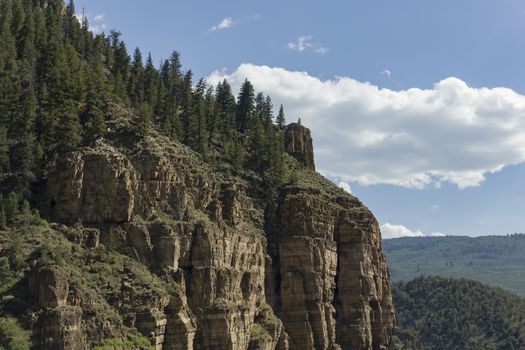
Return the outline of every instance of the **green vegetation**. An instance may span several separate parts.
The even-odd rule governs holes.
[[[12,318],[0,318],[0,350],[29,350],[30,348],[29,333],[21,328],[17,322],[17,320]]]
[[[265,329],[260,325],[256,323],[255,322],[252,326],[250,336],[250,340],[253,341],[272,341],[272,337],[271,336],[266,329]]]
[[[94,347],[94,350],[150,350],[155,349],[146,338],[142,337],[134,337],[130,339],[111,338],[103,340],[101,345]]]
[[[183,143],[201,154],[205,160],[218,161],[230,164],[234,170],[247,169],[260,173],[266,184],[272,189],[284,183],[283,138],[284,111],[281,105],[278,117],[274,120],[271,97],[255,92],[255,87],[246,79],[237,99],[233,96],[231,87],[226,80],[213,87],[201,78],[194,86],[192,70],[183,70],[179,53],[175,51],[156,68],[150,53],[145,60],[139,48],[135,49],[132,58],[118,31],[96,35],[90,31],[87,19],[77,20],[73,0],[66,5],[62,0],[44,1],[0,0],[0,194],[15,193],[20,203],[30,198],[31,190],[39,175],[45,173],[63,153],[105,137],[110,130],[108,126],[114,117],[110,110],[113,103],[131,107],[134,112],[131,118],[132,130],[139,139],[148,136],[153,129]],[[0,227],[5,226],[3,215],[0,210]]]
[[[471,238],[465,237],[402,238],[382,241],[387,258],[392,281],[408,281],[423,275],[434,275],[472,279],[490,285],[500,287],[525,298],[525,254],[525,234],[515,234],[506,236],[492,236]]]
[[[393,284],[393,296],[397,317],[397,329],[393,339],[391,349],[445,350],[502,350],[523,349],[525,345],[525,301],[519,297],[497,288],[484,285],[478,282],[462,279],[450,279],[438,277],[420,277],[408,283],[400,282]]]

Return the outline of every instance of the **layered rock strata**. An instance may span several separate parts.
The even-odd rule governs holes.
[[[100,243],[123,254],[133,257],[170,285],[166,295],[142,302],[148,308],[128,307],[120,297],[108,302],[116,307],[127,326],[134,328],[149,339],[156,349],[281,349],[381,349],[388,345],[394,322],[386,262],[381,250],[381,238],[377,222],[369,211],[355,198],[327,185],[337,195],[298,185],[285,186],[263,212],[263,203],[247,194],[246,183],[214,172],[195,154],[179,144],[167,143],[160,147],[154,142],[146,142],[133,150],[106,142],[100,142],[94,146],[73,152],[57,164],[56,170],[49,174],[41,202],[42,212],[55,221],[70,225],[81,223],[85,228],[78,241],[86,249],[95,249]],[[30,287],[44,308],[50,303],[54,310],[67,306],[63,296],[67,289],[57,272],[41,272],[30,278]],[[287,150],[310,169],[314,169],[312,142],[309,130],[296,123],[288,128]],[[85,345],[87,322],[85,315],[70,312],[46,315],[60,324],[65,318],[74,330],[71,342]],[[133,281],[123,278],[120,291],[133,293]],[[317,180],[320,176],[306,169],[303,175]],[[54,331],[41,328],[42,337]],[[46,291],[49,279],[56,288]]]

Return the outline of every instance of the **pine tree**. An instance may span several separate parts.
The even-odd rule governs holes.
[[[4,194],[0,193],[0,230],[4,230],[7,226],[7,220],[4,202],[3,195]]]
[[[84,121],[84,127],[87,137],[92,140],[103,137],[106,131],[105,115],[106,104],[104,98],[108,90],[103,68],[102,60],[100,56],[91,72],[88,81],[88,90],[86,102],[87,103]]]
[[[8,196],[3,200],[4,204],[4,208],[6,217],[6,221],[8,224],[12,224],[15,220],[15,219],[18,214],[18,200],[17,196],[15,192],[10,192]]]
[[[264,119],[264,123],[267,125],[272,125],[273,115],[273,105],[271,97],[268,94],[265,99],[264,108],[264,113],[263,111]]]
[[[136,106],[140,105],[144,100],[144,70],[141,52],[139,48],[136,48],[133,58],[133,62],[131,68],[130,77],[128,85],[128,93],[131,99],[132,103]]]
[[[255,104],[255,116],[262,121],[266,120],[265,119],[266,107],[265,102],[265,98],[264,94],[261,92],[256,95],[254,102]]]
[[[235,170],[239,170],[243,168],[244,164],[246,151],[244,147],[241,143],[236,140],[232,140],[234,141],[229,141],[225,142],[224,151],[226,158],[232,165]]]
[[[16,110],[18,93],[18,80],[16,75],[17,69],[16,58],[17,54],[16,51],[15,38],[12,31],[12,26],[14,22],[11,1],[3,1],[0,5],[0,93],[0,125],[8,126]]]
[[[33,11],[28,11],[26,14],[23,26],[20,31],[17,44],[18,57],[23,60],[25,64],[29,66],[32,69],[28,69],[23,73],[33,73],[32,71],[36,62],[37,53],[35,44],[36,34],[36,26]],[[31,80],[34,78],[31,74]]]
[[[82,15],[80,35],[79,44],[79,51],[84,58],[87,59],[91,57],[94,41],[91,33],[89,27],[89,22],[84,10],[83,9]],[[101,36],[98,37],[101,38]]]
[[[235,122],[236,104],[235,97],[233,96],[231,87],[228,82],[225,80],[219,83],[216,88],[216,93],[215,97],[216,103],[217,123],[221,126],[221,137],[223,142],[231,141],[233,135],[232,131],[235,130]]]
[[[254,118],[250,131],[249,136],[250,143],[251,161],[256,170],[262,170],[264,166],[265,162],[265,149],[264,130],[262,122],[259,118]]]
[[[238,99],[236,115],[236,125],[238,132],[245,133],[248,129],[252,120],[255,108],[254,103],[254,88],[252,84],[247,80],[245,80],[241,87]]]
[[[6,128],[2,125],[0,125],[0,173],[2,173],[8,171],[9,167],[9,145],[7,136],[7,132]]]
[[[15,188],[17,193],[24,197],[29,196],[31,184],[36,180],[35,168],[38,161],[36,153],[36,142],[34,132],[34,128],[37,112],[37,100],[32,86],[30,85],[24,91],[20,99],[20,105],[16,120],[13,121],[12,128],[12,133],[16,136],[10,152],[11,154],[11,167],[16,176]]]
[[[218,121],[215,103],[214,93],[214,89],[210,86],[208,86],[205,96],[204,101],[205,99],[205,107],[206,123],[208,134],[207,138],[209,142],[213,141],[216,137],[217,130],[219,126]]]
[[[194,149],[200,153],[205,156],[207,155],[208,137],[208,132],[206,124],[206,112],[205,97],[204,95],[207,89],[207,83],[202,79],[200,79],[196,86],[193,96],[192,102],[193,112],[193,116],[196,122],[195,129],[195,134],[191,145]]]
[[[281,103],[278,115],[276,119],[276,122],[279,128],[283,128],[284,127],[286,123],[284,111],[283,105]]]
[[[181,90],[181,82],[183,78],[182,69],[181,71],[182,66],[180,60],[180,55],[177,51],[173,51],[170,57],[169,62],[169,76],[170,80],[169,84],[166,84],[169,94],[173,95],[176,101],[180,101],[182,91]]]
[[[151,106],[145,102],[140,107],[138,111],[138,120],[135,129],[136,133],[141,137],[147,136],[152,125],[153,112]]]
[[[25,21],[26,13],[21,0],[12,0],[12,19],[11,30],[13,34],[19,33]]]
[[[113,60],[111,70],[113,81],[114,93],[125,100],[127,99],[126,83],[129,79],[130,70],[129,63],[130,65],[130,60],[125,43],[119,39],[121,32],[112,31],[110,35],[112,36],[111,47],[112,56]]]
[[[80,43],[81,31],[80,25],[76,17],[75,5],[73,0],[70,0],[66,8],[63,20],[64,31],[66,40],[77,49],[80,47]]]
[[[185,75],[183,80],[182,87],[182,91],[181,95],[180,104],[182,111],[181,120],[182,118],[182,140],[184,144],[190,145],[194,144],[195,133],[196,123],[193,116],[192,111],[193,111],[192,104],[192,77],[193,75],[190,69]]]
[[[74,106],[69,103],[64,103],[64,107],[57,109],[58,115],[54,116],[58,122],[56,127],[57,143],[57,151],[61,153],[69,151],[77,147],[81,140],[81,129],[79,117],[75,110]]]
[[[149,104],[150,106],[154,108],[157,101],[157,85],[158,87],[157,81],[158,77],[157,76],[157,71],[154,66],[151,54],[149,54],[147,60],[146,65],[144,71],[144,83],[145,99]]]

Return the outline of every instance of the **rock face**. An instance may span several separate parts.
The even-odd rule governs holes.
[[[122,297],[107,301],[121,314],[126,325],[135,328],[150,340],[156,349],[248,349],[252,350],[319,349],[382,349],[388,346],[394,322],[386,262],[381,250],[381,238],[377,222],[369,211],[356,199],[327,184],[337,195],[295,185],[284,186],[264,212],[262,203],[248,195],[246,184],[214,172],[191,151],[180,145],[169,143],[159,145],[158,140],[143,143],[138,150],[103,142],[72,153],[57,164],[56,170],[49,174],[41,202],[41,211],[55,221],[69,225],[80,222],[86,227],[79,240],[85,249],[94,249],[101,244],[136,259],[169,285],[166,296],[139,301],[146,308],[128,307]],[[52,329],[40,326],[42,340],[63,326],[74,334],[69,341],[78,343],[70,349],[82,348],[90,320],[74,312],[86,304],[79,296],[78,306],[58,315],[56,310],[66,309],[67,279],[61,270],[52,269],[29,274],[30,287],[41,306],[55,308],[47,319],[54,320]],[[297,123],[286,128],[288,152],[312,170],[314,166],[311,132]],[[120,289],[133,292],[132,281],[123,278]],[[319,175],[307,169],[304,176],[319,179]]]
[[[61,268],[54,266],[38,268],[33,269],[29,274],[28,278],[29,290],[37,301],[39,306],[43,308],[35,324],[34,328],[38,341],[36,347],[42,349],[55,349],[59,350],[78,349],[88,349],[81,328],[81,318],[82,310],[77,307],[71,307],[66,305],[69,289],[68,277],[66,272]]]
[[[381,239],[377,221],[357,199],[340,196],[330,201],[317,190],[307,190],[292,188],[283,192],[277,201],[267,211],[269,241],[268,246],[272,256],[272,271],[267,280],[266,292],[274,310],[283,321],[290,338],[290,349],[379,349],[387,344],[394,325],[394,316],[386,263],[381,251]]]
[[[309,169],[315,170],[314,154],[313,149],[313,143],[310,130],[298,123],[290,123],[285,129],[285,147],[286,151]]]

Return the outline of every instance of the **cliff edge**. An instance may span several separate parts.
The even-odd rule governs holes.
[[[250,177],[216,169],[188,148],[155,132],[138,140],[125,133],[129,126],[116,123],[106,138],[71,152],[59,160],[39,186],[38,205],[43,216],[53,223],[46,227],[25,227],[23,248],[28,257],[19,282],[6,290],[16,302],[21,321],[31,325],[35,349],[89,349],[109,339],[144,337],[158,350],[193,349],[383,349],[388,346],[395,321],[386,262],[382,250],[379,226],[373,215],[358,199],[338,188],[314,171],[312,138],[308,129],[298,124],[287,127],[286,150],[292,155],[286,158],[290,181],[277,189],[270,199],[258,197],[260,183]]]

